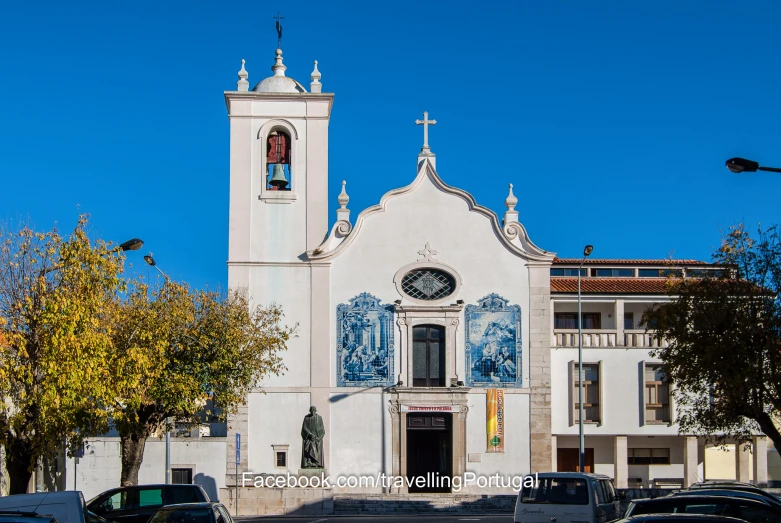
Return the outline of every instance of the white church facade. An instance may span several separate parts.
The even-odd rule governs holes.
[[[323,90],[316,61],[308,89],[288,76],[278,49],[272,75],[251,88],[243,61],[237,89],[224,92],[230,123],[229,288],[247,290],[256,303],[278,303],[297,332],[284,354],[285,373],[264,380],[228,424],[227,435],[174,437],[172,466],[194,482],[208,481],[213,494],[242,515],[287,512],[282,494],[263,502],[253,479],[314,473],[301,470],[302,421],[313,405],[323,420],[322,472],[333,481],[328,496],[341,493],[400,495],[417,492],[456,493],[449,485],[335,484],[339,477],[516,477],[535,472],[576,470],[578,441],[577,367],[578,325],[582,321],[583,340],[586,470],[610,475],[617,487],[684,486],[701,479],[742,479],[766,485],[769,477],[781,477],[781,460],[763,436],[753,439],[753,452],[716,452],[695,436],[678,435],[673,402],[652,348],[662,341],[638,326],[644,308],[665,299],[664,280],[671,269],[680,277],[701,277],[714,268],[704,262],[680,260],[587,260],[562,258],[534,244],[519,219],[512,187],[503,196],[507,209],[500,218],[465,191],[446,184],[427,140],[433,121],[422,115],[423,146],[407,173],[399,173],[399,188],[384,194],[379,203],[357,214],[349,210],[348,188],[343,182],[334,224],[330,227],[328,192],[329,122],[335,97]],[[73,471],[74,460],[65,461],[63,487],[83,489],[88,496],[118,485],[118,443],[101,437]],[[141,474],[142,482],[163,482],[162,446],[150,440]],[[461,484],[460,495],[512,494],[507,482]],[[577,272],[582,276],[582,316],[577,314]]]
[[[669,260],[585,260],[583,276],[583,316],[577,318],[575,278],[580,260],[561,259],[532,243],[516,212],[511,185],[503,218],[477,203],[467,192],[447,185],[436,168],[436,157],[428,144],[429,114],[416,122],[423,125],[423,146],[407,177],[400,173],[400,188],[390,191],[375,205],[353,216],[344,181],[335,225],[328,227],[328,124],[334,98],[323,91],[316,61],[309,90],[286,76],[279,49],[273,74],[250,91],[243,66],[237,91],[225,92],[231,127],[231,180],[229,286],[247,289],[256,300],[281,304],[288,319],[299,323],[299,336],[291,341],[285,358],[288,372],[263,382],[229,430],[228,463],[236,456],[231,433],[241,433],[240,470],[260,474],[298,473],[301,451],[301,421],[311,405],[316,407],[325,424],[324,467],[330,477],[384,474],[405,477],[418,474],[516,476],[540,471],[573,470],[577,465],[577,323],[582,320],[585,370],[586,468],[613,477],[617,487],[681,486],[706,478],[705,442],[679,434],[662,368],[649,352],[661,341],[638,326],[644,308],[664,299],[664,277],[673,269],[682,277],[699,277],[715,267],[683,259],[671,270]],[[767,442],[760,436],[752,443],[758,452],[738,452],[733,457],[735,478],[767,483]],[[507,488],[466,487],[463,493],[510,492]],[[500,444],[496,444],[497,395],[500,406]],[[384,492],[411,492],[406,486]]]

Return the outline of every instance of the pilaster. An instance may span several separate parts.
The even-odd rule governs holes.
[[[248,431],[249,415],[248,400],[245,405],[239,406],[238,410],[236,414],[228,418],[228,429],[226,467],[226,486],[235,486],[237,481],[240,483],[242,472],[248,471]],[[237,432],[240,436],[240,460],[238,468],[238,480],[236,474],[236,436]]]
[[[626,436],[614,436],[614,484],[616,488],[628,488],[628,445]]]
[[[625,346],[624,323],[624,299],[617,299],[615,302],[614,312],[615,316],[616,328],[616,346]]]
[[[698,442],[697,437],[691,436],[686,436],[682,438],[684,454],[684,469],[683,488],[687,488],[699,480],[698,475]]]
[[[754,485],[761,487],[767,487],[768,481],[767,450],[767,436],[755,436],[753,439],[753,477]]]
[[[751,456],[750,447],[744,443],[736,443],[735,448],[736,472],[736,480],[740,482],[749,482],[749,476]]]
[[[551,308],[550,291],[550,263],[529,264],[529,320],[530,324],[529,347],[530,426],[530,450],[531,460],[530,469],[531,473],[548,471],[553,461],[553,451],[551,437],[551,376],[550,353],[551,332],[550,327]]]

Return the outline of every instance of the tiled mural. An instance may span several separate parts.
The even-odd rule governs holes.
[[[393,375],[393,310],[391,305],[382,305],[380,300],[368,293],[362,293],[349,300],[349,304],[338,304],[337,309],[337,386],[371,387],[376,386],[390,386]]]
[[[521,387],[522,379],[521,309],[519,305],[508,305],[508,301],[495,293],[478,300],[478,305],[468,305],[465,309],[466,337],[466,385],[476,387]]]

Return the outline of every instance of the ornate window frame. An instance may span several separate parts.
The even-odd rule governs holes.
[[[272,119],[263,124],[258,131],[257,137],[259,144],[261,183],[261,188],[259,199],[268,203],[280,203],[287,204],[292,203],[297,200],[296,188],[297,188],[299,175],[297,163],[297,142],[299,138],[297,130],[293,124],[287,120],[281,119]],[[290,162],[289,167],[291,179],[289,191],[274,191],[267,188],[268,183],[266,179],[268,175],[267,154],[267,143],[269,135],[273,130],[280,130],[285,132],[290,138]]]
[[[395,309],[397,318],[396,322],[400,330],[399,344],[400,354],[404,355],[399,374],[399,380],[403,382],[404,387],[412,388],[413,344],[413,328],[417,326],[428,325],[440,326],[445,328],[445,387],[434,387],[440,389],[453,386],[461,379],[457,375],[456,357],[458,353],[457,348],[457,332],[463,306],[455,305],[430,307],[397,305]],[[416,390],[425,390],[427,387],[415,387]]]
[[[419,305],[438,306],[448,302],[452,303],[456,299],[462,284],[462,278],[456,269],[449,265],[433,260],[429,261],[421,260],[404,266],[395,273],[393,280],[397,291],[403,299],[415,304]],[[444,297],[437,300],[422,300],[411,297],[402,290],[402,281],[405,275],[413,270],[426,269],[430,268],[448,273],[454,280],[455,285],[452,293]]]

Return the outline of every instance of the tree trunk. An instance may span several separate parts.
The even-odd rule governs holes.
[[[121,486],[130,486],[138,484],[138,475],[143,459],[145,444],[148,436],[131,432],[131,434],[120,436],[121,448],[121,462],[122,466],[121,473]]]
[[[32,465],[34,461],[33,453],[27,442],[10,436],[5,448],[6,466],[9,482],[8,490],[10,495],[27,493],[29,482],[32,475]]]
[[[775,425],[773,418],[768,413],[761,413],[756,419],[762,431],[773,443],[776,449],[781,448],[781,433]]]

